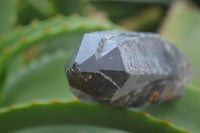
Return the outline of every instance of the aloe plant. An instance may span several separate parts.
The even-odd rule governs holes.
[[[0,12],[1,23],[0,28],[0,124],[0,130],[2,133],[13,132],[17,133],[36,132],[107,132],[126,133],[124,132],[144,133],[148,132],[157,133],[199,133],[200,120],[198,116],[200,109],[198,102],[200,102],[200,92],[198,88],[200,83],[199,58],[198,46],[200,41],[198,34],[200,33],[200,12],[199,8],[190,2],[166,0],[162,2],[155,0],[144,1],[134,0],[128,3],[125,1],[121,1],[122,5],[129,5],[128,13],[124,10],[117,10],[119,6],[119,2],[114,1],[110,2],[90,1],[83,1],[71,2],[49,0],[36,2],[31,0],[25,0],[24,4],[16,0],[2,0],[0,5],[2,12]],[[102,30],[111,30],[114,29],[124,29],[140,31],[152,31],[157,32],[167,39],[176,44],[182,52],[186,54],[193,64],[194,76],[192,82],[186,89],[184,97],[177,101],[151,107],[135,108],[119,108],[102,105],[81,103],[71,92],[69,88],[64,70],[64,65],[69,62],[72,55],[75,49],[79,44],[84,33]],[[109,8],[109,3],[116,3]],[[137,9],[133,10],[131,6],[136,7],[137,4]],[[45,10],[50,7],[52,10]],[[27,12],[31,13],[26,17]],[[68,4],[65,8],[64,4]],[[81,16],[77,15],[78,12]]]

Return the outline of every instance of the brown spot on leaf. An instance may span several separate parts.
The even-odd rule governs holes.
[[[52,103],[53,102],[54,103],[58,103],[61,102],[57,99],[53,99]]]
[[[69,24],[70,23],[64,23],[62,26],[62,28],[66,30],[67,28],[68,30]]]
[[[41,53],[42,49],[42,46],[40,45],[36,45],[38,46],[34,46],[22,53],[22,58],[24,62],[24,63],[28,63],[33,60],[38,58]]]
[[[168,125],[170,124],[170,122],[166,120],[165,120],[162,122]]]
[[[3,53],[4,55],[9,53],[10,49],[9,47],[5,47],[3,51]]]
[[[164,100],[165,102],[169,100],[171,98],[172,94],[171,90],[169,93],[168,91],[168,93]]]
[[[25,36],[24,35],[21,39],[22,44],[23,43],[27,42],[27,37]]]
[[[146,112],[141,112],[142,115],[147,116],[148,116],[148,113]]]
[[[10,108],[11,109],[15,109],[17,107],[15,105],[11,105]]]
[[[156,91],[155,92],[154,91],[149,99],[151,102],[157,102],[159,99],[159,93],[160,92]]]
[[[50,27],[46,27],[48,28],[45,28],[44,32],[45,34],[49,34],[51,32],[51,28]]]
[[[79,99],[75,98],[77,99],[72,100],[75,102],[79,102]]]
[[[38,101],[35,100],[33,101],[32,102],[33,105],[39,104]]]

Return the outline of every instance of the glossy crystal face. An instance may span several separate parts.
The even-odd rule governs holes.
[[[72,60],[71,66],[66,69],[68,80],[72,91],[81,101],[89,103],[100,103],[123,107],[134,107],[143,106],[162,103],[168,101],[177,99],[183,95],[184,89],[187,84],[190,80],[192,75],[190,62],[188,60],[174,45],[156,34],[150,33],[131,32],[125,31],[104,31],[100,32],[96,32],[85,34],[79,47]]]

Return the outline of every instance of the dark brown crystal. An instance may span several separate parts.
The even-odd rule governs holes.
[[[66,71],[71,90],[82,102],[91,103],[100,103],[123,107],[136,107],[157,104],[177,99],[183,95],[185,87],[192,77],[191,65],[188,59],[171,43],[156,34],[150,33],[131,32],[125,31],[104,31],[100,32],[96,32],[85,34],[80,45],[80,46],[75,54],[71,64]]]

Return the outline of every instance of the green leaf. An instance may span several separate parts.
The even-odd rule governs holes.
[[[56,125],[37,127],[25,129],[19,130],[15,132],[12,133],[54,133],[56,132],[61,133],[65,132],[74,133],[128,133],[128,132],[115,129],[108,128],[95,126],[78,125],[73,125],[69,124],[71,125]]]
[[[199,38],[200,32],[200,10],[196,8],[192,5],[191,4],[184,1],[178,1],[172,6],[162,26],[161,25],[160,33],[163,37],[167,39],[176,44],[179,49],[188,56],[189,60],[190,59],[193,66],[193,70],[194,74],[193,82],[196,84],[200,84],[200,59],[199,61],[200,53],[199,51],[200,47],[200,36]]]
[[[60,17],[59,18],[55,18],[41,22],[35,23],[29,26],[27,26],[18,31],[11,33],[8,34],[8,38],[7,38],[0,42],[0,72],[5,72],[8,65],[19,55],[24,51],[31,47],[39,44],[42,42],[62,36],[71,35],[78,34],[76,33],[82,34],[86,32],[94,31],[99,30],[106,30],[110,29],[117,28],[116,26],[108,22],[103,23],[99,23],[94,20],[87,18],[75,16],[75,17],[64,18]],[[72,47],[73,44],[69,44],[71,43],[69,42],[65,44],[68,48],[66,52],[69,52],[73,50],[76,45]],[[62,62],[62,69],[59,65],[59,69],[62,71],[65,62]],[[27,81],[27,86],[31,86],[31,84],[28,85],[29,81]],[[45,45],[51,44],[49,43],[42,43]],[[55,67],[52,71],[56,70]],[[66,82],[61,83],[61,85]],[[7,89],[3,89],[4,91]],[[3,82],[0,83],[3,84]],[[51,86],[50,83],[49,86]],[[64,70],[63,73],[64,75]],[[37,76],[36,79],[38,78]]]
[[[115,129],[108,128],[95,126],[79,125],[75,125],[69,124],[71,125],[53,125],[49,126],[35,127],[26,129],[18,130],[11,133],[54,133],[56,132],[61,133],[65,132],[74,133],[128,133],[128,132]]]
[[[132,111],[120,108],[116,108],[107,106],[91,104],[86,104],[78,102],[69,102],[65,103],[56,101],[53,103],[44,103],[42,104],[34,103],[28,106],[20,107],[11,106],[11,109],[5,110],[0,113],[0,126],[1,132],[7,133],[8,132],[17,130],[22,129],[41,126],[54,125],[67,125],[71,124],[76,125],[89,125],[105,127],[113,128],[131,132],[142,133],[153,133],[157,132],[168,133],[187,133],[179,129],[170,124],[155,119],[142,113]]]
[[[41,59],[34,61],[29,65],[25,68],[23,67],[19,70],[13,74],[9,75],[8,80],[7,80],[3,89],[4,91],[5,98],[2,105],[7,106],[13,104],[29,103],[34,100],[43,101],[52,101],[53,99],[68,100],[74,99],[75,97],[70,91],[69,89],[67,80],[64,69],[64,65],[68,62],[71,56],[72,52],[69,51],[67,52],[63,50],[60,50],[55,53],[51,55],[45,55],[41,57]]]
[[[176,0],[107,0],[107,2],[128,2],[128,3],[132,2],[135,3],[133,2],[138,3],[150,3],[150,4],[154,3],[165,4],[169,4],[173,2],[174,1]],[[106,1],[104,0],[89,0],[87,1],[92,1],[99,2]]]
[[[2,35],[1,34],[2,33],[4,33],[10,31],[13,25],[15,20],[14,13],[14,8],[13,10],[14,4],[14,0],[1,0],[0,3],[0,33],[1,37],[3,38],[6,36]]]
[[[99,30],[107,30],[117,28],[116,26],[111,23],[107,22],[103,23],[95,22],[97,21],[88,18],[80,17],[72,17],[64,18],[60,17],[62,18],[56,18],[48,20],[38,23],[37,24],[33,26],[31,25],[13,33],[8,34],[6,39],[1,41],[0,44],[0,74],[8,64],[9,62],[13,60],[15,56],[19,55],[22,51],[24,51],[29,48],[38,44],[43,41],[48,40],[64,35],[69,35],[77,33],[82,33]]]
[[[200,127],[199,128],[200,122],[199,116],[200,108],[200,104],[199,106],[200,98],[200,91],[191,86],[186,89],[185,96],[179,100],[175,102],[168,103],[160,105],[142,108],[137,110],[142,111],[148,112],[151,115],[157,118],[171,122],[182,129],[191,131],[193,133],[199,133]]]

